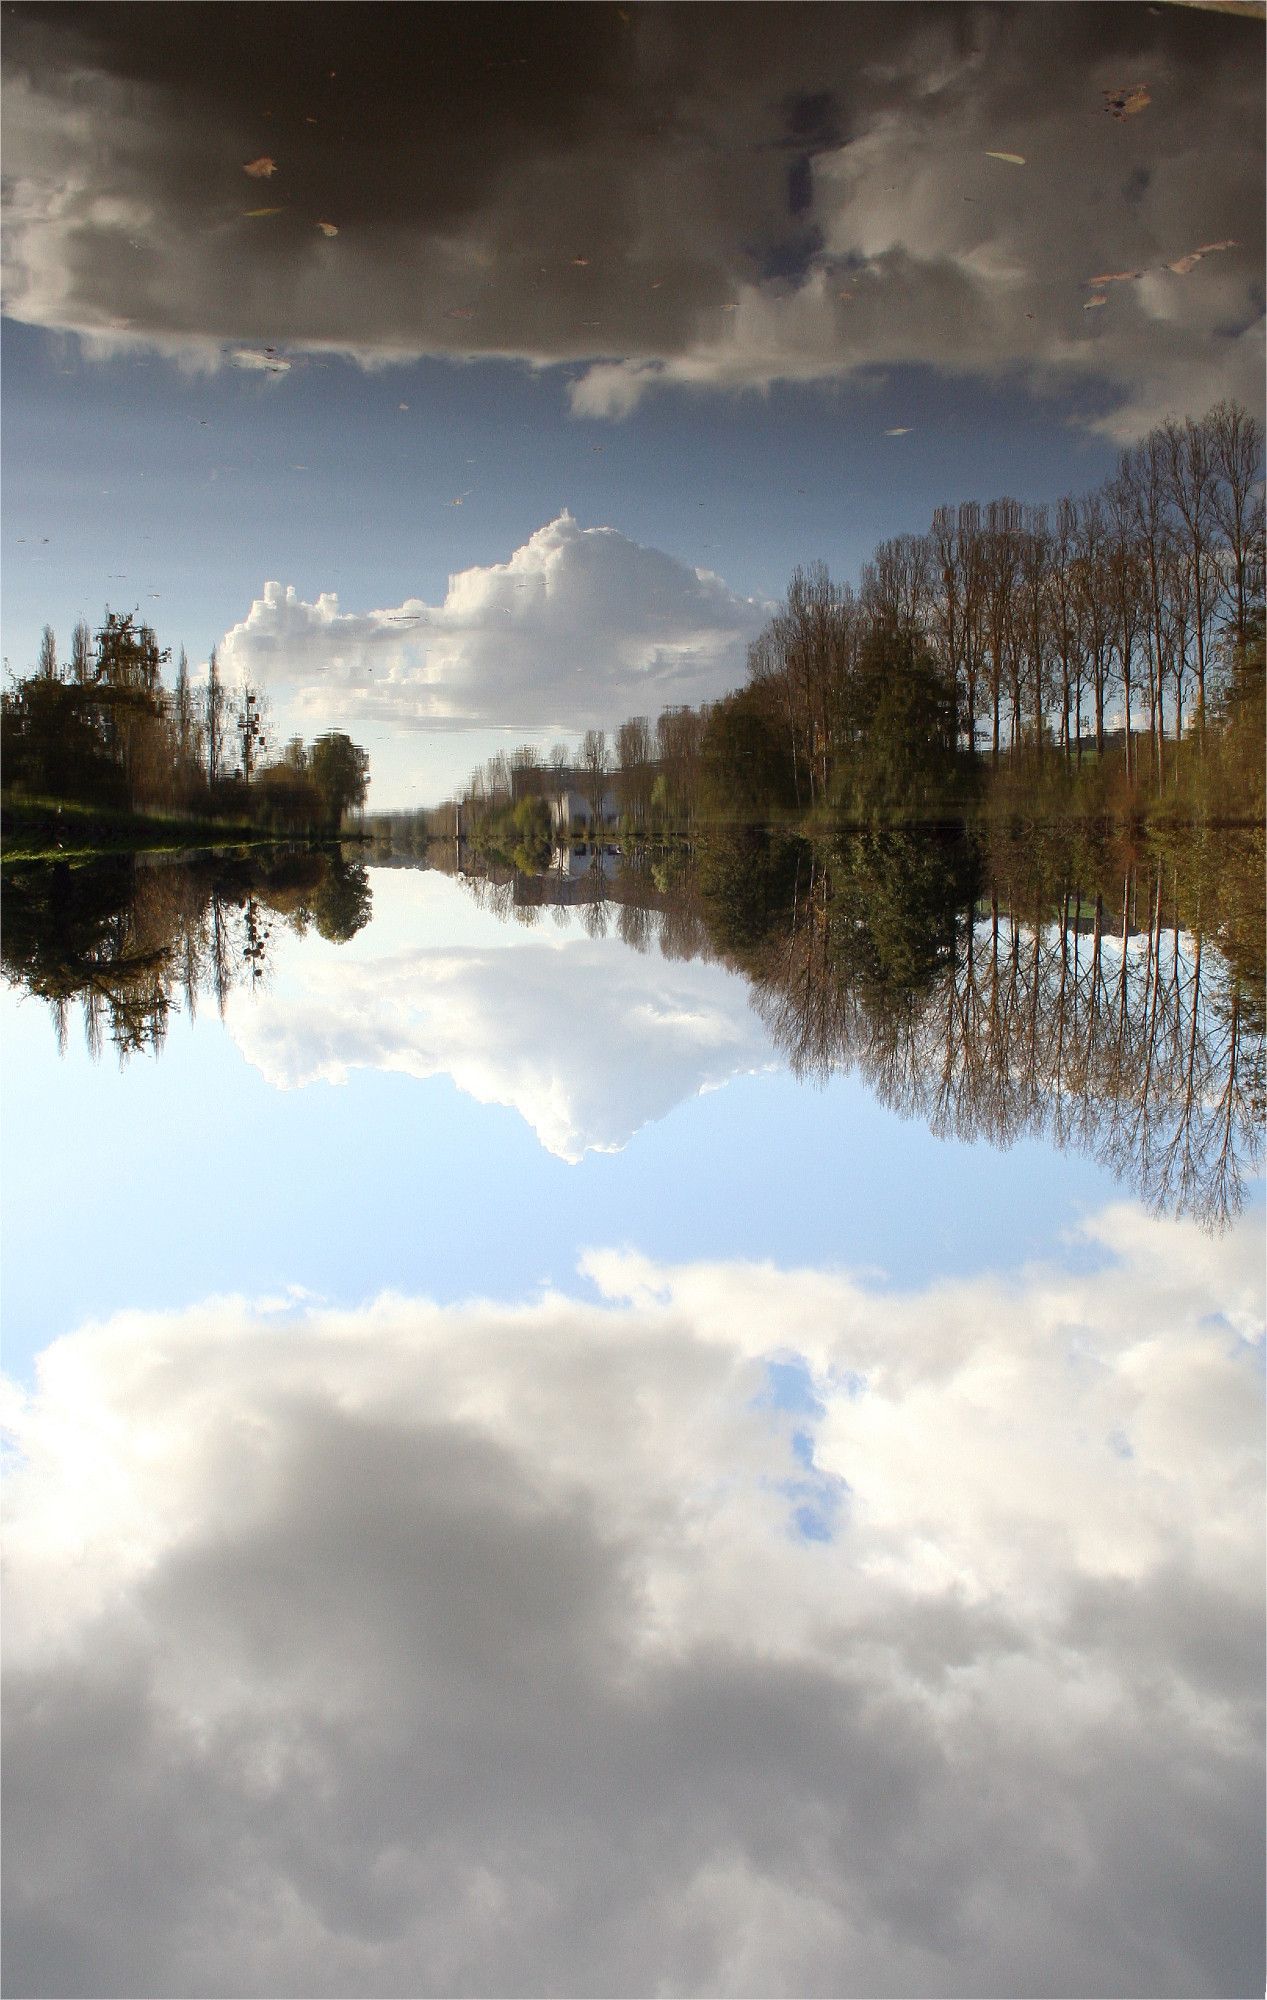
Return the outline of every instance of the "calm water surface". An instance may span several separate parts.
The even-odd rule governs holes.
[[[1251,849],[1096,861],[858,837],[818,850],[750,831],[706,841],[693,864],[569,855],[542,877],[364,852],[19,872],[5,895],[6,1325],[11,1411],[8,1807],[11,1990],[37,1965],[47,1992],[358,1991],[1251,1992],[1259,1982],[1263,979]]]

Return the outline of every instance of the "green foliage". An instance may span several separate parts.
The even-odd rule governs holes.
[[[337,731],[307,749],[295,738],[278,761],[255,774],[265,735],[260,694],[243,686],[232,711],[211,659],[205,700],[195,701],[183,650],[172,690],[161,677],[171,655],[134,613],[107,612],[92,644],[83,621],[75,629],[70,660],[59,668],[54,634],[46,627],[36,671],[14,680],[0,698],[0,744],[8,818],[30,820],[36,801],[79,807],[121,826],[123,816],[165,815],[172,822],[233,821],[296,837],[337,831],[346,810],[363,802],[368,782],[368,754]],[[226,773],[220,755],[220,738],[231,722],[241,746],[241,769]],[[50,837],[60,846],[60,830],[54,827]]]
[[[926,816],[963,807],[966,792],[956,746],[957,722],[954,693],[931,655],[910,632],[879,623],[865,633],[854,673],[846,680],[847,747],[838,755],[831,797],[837,812],[851,819],[865,821],[914,815]]]
[[[711,706],[701,745],[701,806],[705,816],[765,817],[795,806],[795,784],[790,754],[763,689],[749,685]]]
[[[699,843],[697,854],[700,899],[711,938],[719,948],[742,956],[760,943],[770,931],[782,923],[795,902],[802,871],[808,879],[810,852],[803,841],[755,826],[740,826],[731,829],[711,828]],[[660,883],[661,870],[654,871]]]
[[[308,762],[310,776],[323,802],[326,824],[331,831],[337,831],[347,810],[363,804],[368,788],[369,754],[340,731],[330,731],[312,745]]]
[[[321,937],[333,942],[346,942],[368,923],[372,909],[372,895],[365,867],[346,863],[340,858],[332,856],[311,905],[312,918]]]

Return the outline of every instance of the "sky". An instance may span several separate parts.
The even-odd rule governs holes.
[[[488,751],[717,695],[742,681],[747,646],[799,562],[821,558],[853,580],[879,538],[925,527],[938,503],[1005,493],[1035,501],[1094,486],[1149,424],[1232,396],[1262,406],[1261,23],[1241,15],[1173,6],[496,9],[324,7],[299,40],[285,8],[256,8],[228,47],[213,9],[17,5],[5,8],[3,654],[23,672],[48,621],[65,647],[75,618],[133,605],[200,669],[211,647],[268,691],[274,738],[344,726],[370,749],[372,806],[424,804],[448,792]]]

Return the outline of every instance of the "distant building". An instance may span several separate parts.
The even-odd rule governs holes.
[[[588,839],[594,831],[594,814],[591,799],[575,782],[567,782],[547,795],[554,834],[579,833]],[[599,822],[603,828],[613,827],[618,823],[620,815],[619,798],[613,786],[603,792],[599,807]]]

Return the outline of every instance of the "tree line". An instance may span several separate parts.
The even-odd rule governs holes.
[[[54,631],[45,625],[37,665],[25,678],[12,677],[0,700],[0,737],[6,794],[28,800],[65,801],[110,812],[179,814],[191,819],[232,820],[298,836],[337,833],[345,812],[364,803],[368,782],[369,755],[340,731],[328,732],[309,745],[296,736],[275,754],[269,738],[265,698],[250,682],[227,686],[212,648],[205,682],[194,682],[183,647],[169,685],[171,648],[160,648],[155,631],[134,612],[107,611],[95,634],[82,618],[74,627],[68,659],[60,660]]]
[[[159,865],[133,854],[109,855],[77,868],[15,865],[5,876],[5,917],[0,959],[5,976],[50,1006],[59,1047],[65,1050],[73,1009],[81,1012],[85,1042],[95,1057],[109,1042],[122,1060],[135,1053],[157,1054],[177,1013],[195,1016],[201,998],[209,996],[222,1016],[234,988],[259,986],[268,976],[274,933],[279,925],[302,937],[311,928],[331,942],[346,942],[369,921],[373,905],[367,873],[332,846],[203,856],[175,865]]]
[[[572,784],[597,816],[597,800],[614,789],[623,837],[637,843],[690,832],[701,819],[815,812],[866,822],[887,817],[957,818],[983,807],[1059,811],[1072,800],[1106,815],[1170,801],[1206,816],[1262,817],[1264,522],[1262,425],[1240,405],[1223,401],[1201,419],[1169,420],[1125,453],[1101,487],[1044,506],[1005,497],[936,508],[929,531],[882,541],[855,586],[835,580],[822,562],[796,569],[780,607],[749,649],[745,685],[713,704],[629,718],[610,736],[590,729],[577,751],[560,742],[547,756],[527,744],[480,765],[458,800],[434,814],[431,827],[522,858],[548,849],[548,821],[532,802]]]

